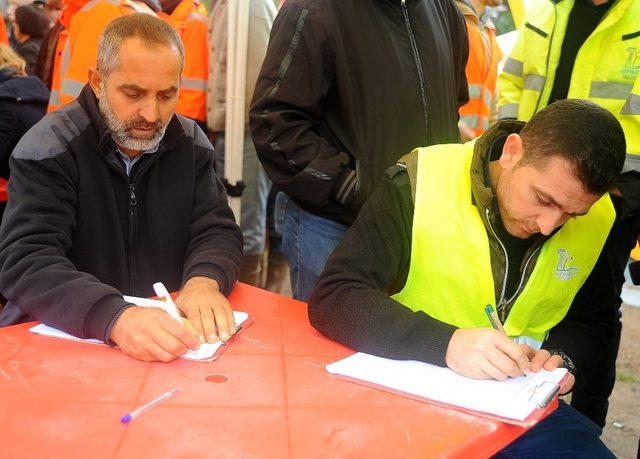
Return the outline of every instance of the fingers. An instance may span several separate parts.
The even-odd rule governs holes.
[[[146,353],[152,357],[149,361],[154,361],[169,362],[185,353],[174,353],[167,350],[164,346],[152,341],[147,344],[146,349]]]
[[[572,388],[575,383],[575,376],[569,373],[565,376],[565,377],[561,382],[561,384],[559,390],[559,395],[563,395],[569,392]]]
[[[235,331],[235,322],[231,306],[224,296],[220,295],[217,302],[215,303],[213,307],[218,334],[222,341],[227,341]]]
[[[200,344],[204,343],[204,337],[194,326],[191,321],[186,318],[182,318],[183,325],[189,332],[190,333],[197,338]]]
[[[201,323],[202,329],[204,336],[205,341],[209,343],[214,343],[219,340],[219,336],[217,332],[215,316],[212,308],[207,305],[199,309],[199,317],[197,320]]]
[[[496,347],[510,358],[518,366],[518,372],[516,376],[526,373],[530,366],[529,358],[527,356],[523,348],[504,335],[499,335],[499,339],[496,339],[495,343]]]
[[[546,370],[551,371],[557,368],[560,368],[564,366],[564,363],[561,357],[557,355],[554,355],[549,357],[542,367]]]
[[[529,367],[532,372],[539,372],[547,361],[551,357],[550,353],[546,350],[539,350],[535,355],[531,361],[531,363]]]
[[[517,377],[521,375],[522,371],[514,360],[498,349],[488,355],[488,363],[498,371],[490,374],[498,374],[500,377],[494,377],[494,379],[502,380],[509,376],[510,377]]]
[[[168,316],[164,316],[160,323],[161,329],[165,334],[159,332],[155,335],[161,338],[167,335],[178,342],[184,347],[184,351],[177,355],[182,355],[189,349],[195,349],[199,348],[200,344],[196,334],[192,333],[187,326],[184,325],[184,321],[181,323]],[[168,351],[172,352],[172,349],[162,346]],[[156,338],[155,342],[162,345]],[[170,342],[162,341],[168,344]]]
[[[519,344],[520,348],[524,353],[526,357],[530,360],[535,356],[536,352],[536,350],[535,350],[528,345],[526,344]]]

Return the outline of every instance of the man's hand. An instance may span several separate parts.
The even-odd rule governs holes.
[[[535,353],[531,361],[530,368],[531,372],[538,372],[543,368],[546,370],[550,371],[555,369],[564,367],[564,363],[562,359],[559,355],[551,355],[549,351],[543,349]],[[568,372],[567,375],[562,381],[562,383],[559,389],[559,394],[562,395],[568,393],[572,388],[575,382],[575,376]]]
[[[219,340],[226,341],[236,332],[235,322],[231,305],[220,291],[217,281],[210,278],[197,276],[189,279],[176,299],[177,308],[184,313],[195,329],[199,336],[201,342],[215,343]]]
[[[168,362],[184,354],[190,349],[195,350],[200,346],[197,338],[183,325],[170,316],[164,311],[158,308],[146,308],[134,306],[128,308],[119,316],[110,332],[110,339],[125,353],[137,359],[145,361],[159,361]]]
[[[454,332],[447,348],[446,359],[447,366],[457,373],[469,377],[477,379],[490,379],[503,380],[509,377],[517,377],[528,371],[529,365],[529,356],[533,355],[531,348],[525,345],[520,346],[503,334],[493,329],[483,328],[475,328],[473,329],[459,329]]]

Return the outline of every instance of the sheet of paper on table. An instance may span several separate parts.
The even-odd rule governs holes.
[[[95,339],[85,339],[79,338],[44,324],[40,324],[28,329],[32,332],[41,335],[87,343],[105,345],[102,341]],[[210,359],[219,349],[222,344],[220,341],[215,343],[203,343],[197,351],[190,350],[179,358],[190,360],[203,360]],[[164,310],[168,312],[169,305],[163,301],[153,299],[124,296],[125,301],[135,304],[141,307],[156,307]],[[248,319],[248,314],[244,312],[234,311],[234,318],[237,326],[241,325]]]

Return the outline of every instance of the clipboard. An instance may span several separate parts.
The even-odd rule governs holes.
[[[531,427],[557,408],[557,393],[561,383],[566,377],[566,370],[536,374],[529,381],[511,377],[509,381],[474,380],[456,374],[451,370],[422,362],[392,360],[361,353],[357,353],[340,361],[327,365],[326,369],[339,379],[389,392],[416,400],[522,427]],[[512,413],[508,405],[516,405]],[[485,395],[496,400],[484,400]]]

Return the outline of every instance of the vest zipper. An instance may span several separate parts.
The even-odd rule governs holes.
[[[541,249],[542,245],[538,246],[529,256],[525,263],[519,283],[517,288],[513,296],[505,302],[505,306],[515,299],[519,293],[522,287],[523,287],[524,281],[528,266],[530,262],[533,258],[536,253]],[[506,314],[504,314],[507,308],[505,307],[502,312],[503,312],[503,317],[501,317],[501,321],[506,322]]]
[[[406,28],[415,62],[419,79],[422,106],[423,110],[423,120],[425,132],[425,145],[429,145],[428,138],[428,129],[427,106],[424,75],[419,55],[417,46],[409,18],[408,11],[406,5],[406,0],[401,0],[401,8],[405,23]]]
[[[501,314],[501,320],[504,324],[503,315],[501,309],[503,302],[506,289],[507,278],[509,270],[509,261],[507,252],[506,248],[500,239],[497,235],[493,227],[490,219],[490,215],[489,208],[486,208],[486,216],[489,227],[493,235],[500,245],[503,251],[505,258],[505,270],[500,297],[498,303],[496,306],[497,311]]]

